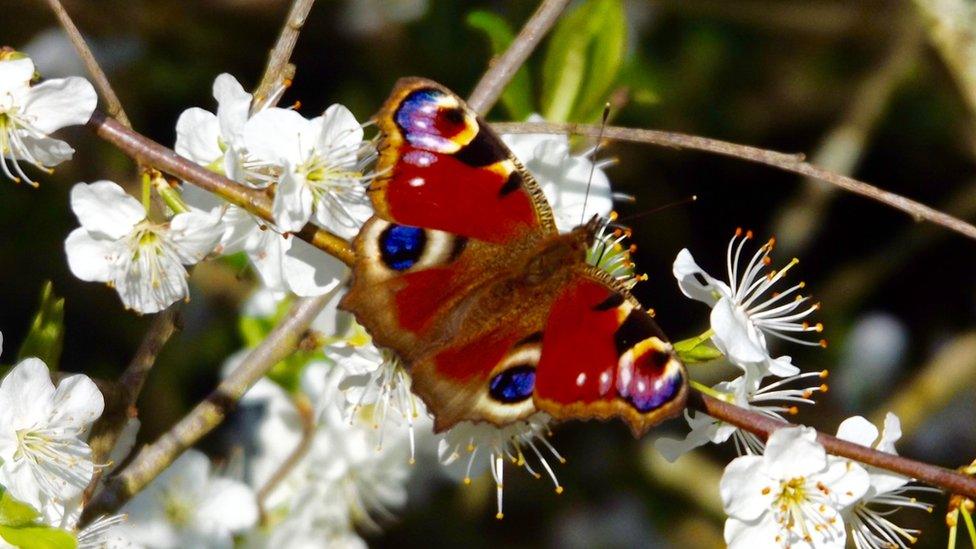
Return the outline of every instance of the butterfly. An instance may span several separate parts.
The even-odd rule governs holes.
[[[397,352],[411,372],[412,388],[434,416],[435,431],[441,432],[462,421],[489,422],[502,427],[541,411],[558,420],[621,417],[636,436],[683,410],[688,391],[686,369],[649,313],[612,276],[586,263],[586,252],[594,239],[598,224],[590,222],[562,235],[556,230],[552,211],[537,183],[488,125],[449,89],[427,79],[400,79],[376,119],[381,132],[376,178],[367,189],[375,211],[354,240],[355,257],[350,288],[339,307],[352,313],[378,344]]]

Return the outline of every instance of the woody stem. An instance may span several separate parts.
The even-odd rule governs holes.
[[[976,478],[971,477],[950,469],[918,461],[839,439],[830,435],[818,432],[817,439],[828,453],[901,474],[919,481],[942,488],[952,493],[960,494],[972,498],[976,498]],[[792,427],[796,425],[742,408],[707,395],[693,388],[689,396],[688,407],[767,439],[777,429]]]

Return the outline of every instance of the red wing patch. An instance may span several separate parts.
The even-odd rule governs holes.
[[[538,185],[493,131],[453,93],[436,83],[421,79],[408,79],[400,81],[377,118],[383,134],[377,171],[381,174],[369,189],[378,216],[399,224],[439,230],[492,243],[507,243],[532,231],[551,234],[556,232],[551,211]]]
[[[394,292],[395,313],[401,327],[415,333],[422,333],[429,325],[438,311],[444,304],[444,298],[455,295],[462,280],[457,275],[457,268],[446,267],[435,268],[404,274],[396,282],[397,288]]]
[[[601,282],[581,276],[564,289],[553,305],[544,331],[541,356],[536,374],[535,401],[537,407],[559,419],[622,418],[638,436],[657,423],[678,413],[683,407],[687,391],[686,372],[662,334],[647,312],[639,308],[634,301]]]
[[[539,222],[529,195],[508,182],[519,179],[518,171],[506,171],[503,165],[493,169],[485,167],[472,167],[450,155],[436,153],[405,146],[400,150],[401,156],[387,182],[385,198],[389,215],[398,223],[441,230],[489,242],[504,243],[538,227]],[[503,193],[507,185],[515,190]]]

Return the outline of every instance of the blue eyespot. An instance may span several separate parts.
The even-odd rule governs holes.
[[[629,395],[625,400],[640,413],[646,413],[661,407],[674,398],[681,388],[684,381],[681,373],[664,379],[660,387],[654,388],[651,383],[647,383],[644,392],[636,391]],[[636,389],[635,384],[632,384],[632,389]]]
[[[423,253],[426,245],[426,235],[424,229],[408,226],[392,224],[381,233],[379,240],[380,251],[383,263],[393,270],[402,271],[409,269],[419,260]]]
[[[489,393],[492,398],[503,403],[516,403],[530,398],[534,390],[535,374],[535,367],[527,365],[520,365],[508,369],[493,377],[489,385]]]

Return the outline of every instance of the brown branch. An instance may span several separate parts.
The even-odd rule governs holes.
[[[540,6],[523,27],[510,46],[504,53],[492,62],[475,87],[467,101],[468,106],[480,114],[485,115],[497,101],[507,85],[551,28],[569,3],[569,0],[543,0]]]
[[[153,443],[141,449],[132,462],[119,473],[109,478],[104,487],[84,510],[81,523],[85,524],[97,516],[117,510],[163,471],[180,455],[223,421],[244,394],[276,364],[289,356],[296,350],[309,326],[333,296],[333,291],[320,296],[305,298],[298,300],[279,325],[255,348],[251,351],[238,367],[217,386],[215,390],[169,430]]]
[[[123,428],[134,411],[136,403],[147,378],[159,354],[166,343],[177,330],[182,303],[176,303],[154,317],[135,355],[117,382],[119,389],[116,400],[111,407],[107,407],[105,412],[94,425],[89,440],[89,445],[92,449],[92,462],[97,463],[105,463],[117,443]],[[91,497],[101,478],[103,470],[97,469],[86,491],[86,499]]]
[[[96,110],[87,125],[96,134],[139,162],[156,168],[213,193],[263,219],[273,222],[270,196],[263,191],[245,186],[209,170],[179,155],[174,151],[124,126],[117,121]],[[353,252],[346,240],[312,224],[308,224],[296,235],[348,265],[352,264]]]
[[[120,101],[103,70],[95,58],[84,38],[59,0],[47,0],[48,5],[67,34],[76,51],[86,67],[101,95],[107,104],[107,110],[112,117],[116,118],[125,126],[131,128],[131,124],[122,106]]]
[[[832,172],[806,162],[803,154],[788,154],[750,146],[685,134],[655,130],[615,127],[606,127],[603,134],[606,138],[624,141],[665,146],[674,148],[704,151],[763,164],[823,181],[847,191],[867,197],[907,213],[917,221],[928,221],[952,230],[972,239],[976,239],[976,226],[913,200],[852,178]],[[600,125],[564,123],[545,123],[512,122],[491,124],[498,133],[520,134],[527,133],[576,134],[597,137],[601,131]]]
[[[960,494],[970,497],[976,497],[976,479],[953,470],[921,462],[842,440],[830,435],[818,432],[817,440],[830,454],[846,458],[901,474],[919,481],[946,489],[951,493]],[[790,423],[772,418],[725,402],[692,389],[688,402],[688,407],[765,438],[778,429],[797,426]]]
[[[275,87],[292,78],[294,74],[294,67],[290,65],[289,61],[302,29],[315,0],[294,0],[289,11],[276,43],[270,52],[267,65],[261,80],[254,93],[254,105],[262,105]]]

